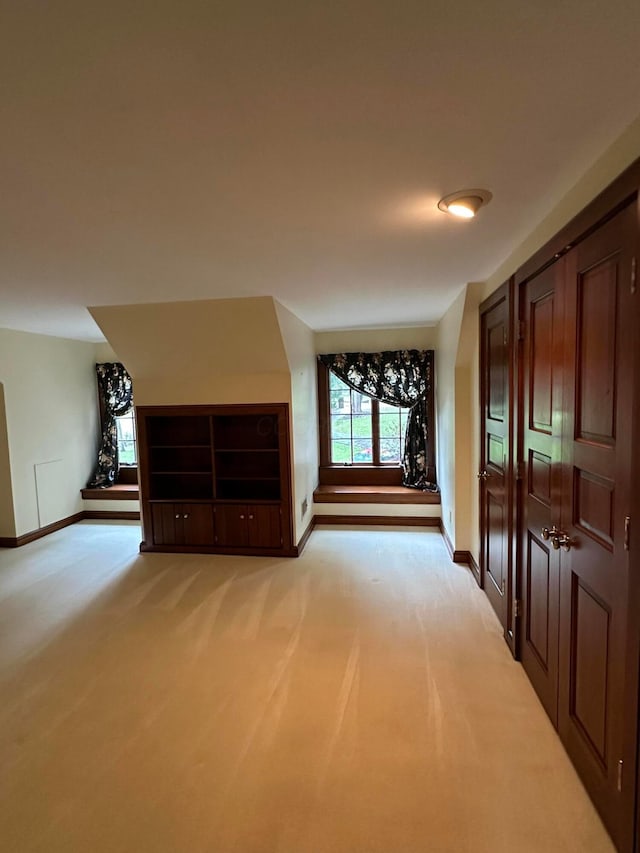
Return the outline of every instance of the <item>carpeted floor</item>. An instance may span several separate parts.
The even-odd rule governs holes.
[[[465,566],[450,564],[439,533],[415,529],[317,529],[299,560],[188,555],[138,555],[138,525],[84,522],[17,550],[0,550],[0,848],[8,853],[352,853],[601,853],[614,850],[520,666],[511,659],[489,605]]]

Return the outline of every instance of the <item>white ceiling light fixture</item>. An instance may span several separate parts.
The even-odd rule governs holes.
[[[474,217],[480,208],[488,203],[492,198],[492,193],[487,190],[477,188],[458,191],[442,198],[438,203],[438,208],[442,211],[463,219],[470,219]]]

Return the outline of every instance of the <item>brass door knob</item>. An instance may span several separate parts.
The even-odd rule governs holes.
[[[565,532],[559,531],[553,540],[553,549],[558,550],[561,548],[567,552],[569,552],[571,548],[572,543],[570,538]]]
[[[548,541],[550,540],[554,550],[558,550],[562,547],[565,551],[569,551],[571,547],[571,539],[565,532],[558,529],[554,525],[550,528],[544,526],[541,530],[541,536],[543,540]]]

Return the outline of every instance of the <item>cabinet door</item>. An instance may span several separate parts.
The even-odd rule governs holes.
[[[176,511],[181,513],[183,525],[183,536],[182,543],[186,545],[214,545],[214,522],[213,509],[210,504],[183,504],[175,505]]]
[[[248,505],[248,528],[249,546],[259,548],[280,548],[282,544],[281,511],[280,507],[275,505]]]
[[[221,547],[245,547],[249,544],[248,523],[248,509],[246,505],[234,504],[218,504],[215,509],[215,522],[216,544]]]
[[[153,536],[153,542],[157,545],[174,545],[181,544],[183,540],[183,520],[180,506],[172,504],[163,503],[161,504],[152,504],[151,509],[152,514]]]

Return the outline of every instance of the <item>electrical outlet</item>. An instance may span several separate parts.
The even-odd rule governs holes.
[[[308,507],[308,501],[306,497],[305,497],[301,505],[301,511],[302,517],[304,517],[307,511]]]

